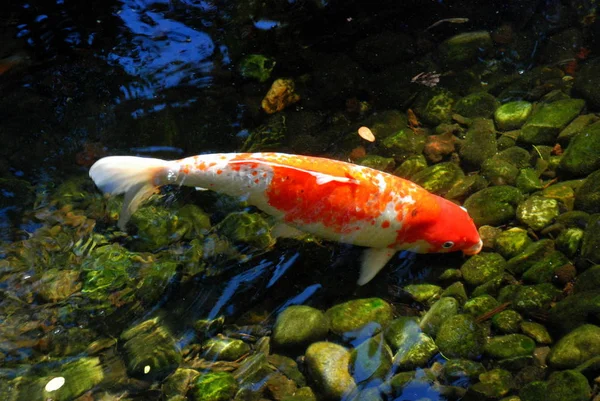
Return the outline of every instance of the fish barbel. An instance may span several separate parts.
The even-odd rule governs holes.
[[[430,193],[416,184],[393,175],[363,166],[325,158],[278,153],[225,153],[200,155],[172,161],[130,156],[111,156],[100,159],[89,170],[90,177],[103,192],[111,194],[126,194],[118,225],[122,230],[139,205],[163,185],[172,184],[208,189],[233,196],[243,197],[248,203],[275,217],[288,232],[308,232],[324,239],[368,247],[363,255],[358,285],[364,285],[377,274],[397,251],[405,250],[422,253],[461,251],[469,256],[482,250],[482,242],[474,223],[465,209],[439,196]]]

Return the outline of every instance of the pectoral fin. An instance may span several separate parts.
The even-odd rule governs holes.
[[[396,250],[385,248],[370,248],[365,250],[362,256],[360,276],[357,283],[359,285],[363,285],[369,282],[386,264],[393,256],[396,252]]]

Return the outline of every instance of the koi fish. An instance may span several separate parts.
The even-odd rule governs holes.
[[[324,239],[367,247],[362,258],[358,285],[365,285],[381,270],[397,251],[406,250],[419,253],[462,251],[465,255],[474,255],[482,249],[482,242],[473,221],[465,209],[439,196],[430,193],[416,184],[393,175],[366,167],[324,158],[277,153],[227,153],[200,155],[173,161],[129,156],[111,156],[100,159],[90,168],[89,175],[102,192],[113,194],[125,194],[118,225],[123,231],[129,219],[143,201],[150,197],[162,185],[173,184],[208,189],[233,196],[244,197],[248,202],[280,221],[278,232],[296,235],[306,231]]]

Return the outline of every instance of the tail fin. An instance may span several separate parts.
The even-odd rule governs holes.
[[[178,167],[176,162],[159,159],[128,156],[113,156],[100,159],[90,168],[89,174],[99,189],[106,193],[113,194],[125,194],[124,201],[118,224],[119,228],[123,230],[131,216],[138,208],[141,203],[146,200],[156,191],[158,187],[167,183],[170,172],[178,173]]]

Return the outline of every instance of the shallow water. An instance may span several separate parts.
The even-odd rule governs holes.
[[[0,356],[0,399],[167,400],[163,383],[177,366],[203,372],[238,368],[248,354],[224,368],[209,357],[198,363],[202,341],[217,334],[245,340],[257,354],[261,338],[269,338],[276,316],[290,305],[309,305],[322,310],[351,299],[378,297],[393,305],[395,316],[418,316],[431,305],[402,290],[407,284],[448,283],[438,279],[446,269],[459,269],[466,260],[460,254],[397,256],[367,287],[356,286],[361,249],[312,238],[275,240],[268,235],[269,220],[242,200],[189,188],[165,187],[136,215],[127,234],[115,228],[121,199],[103,197],[86,174],[95,160],[108,155],[135,155],[174,159],[196,154],[260,150],[315,155],[356,162],[361,156],[385,154],[394,163],[377,165],[392,173],[412,152],[399,155],[358,137],[357,128],[363,125],[395,125],[394,118],[377,121],[387,111],[415,113],[418,121],[404,120],[417,135],[443,134],[439,123],[462,125],[461,116],[447,115],[440,121],[428,120],[419,104],[433,89],[448,89],[456,100],[476,91],[490,91],[500,103],[521,99],[536,101],[553,90],[569,93],[566,65],[585,62],[580,49],[595,50],[597,26],[592,6],[584,2],[537,1],[474,5],[468,1],[389,1],[379,2],[302,0],[276,1],[114,0],[87,3],[62,1],[11,2],[0,19],[0,139]],[[471,61],[441,62],[440,44],[459,33],[492,32],[489,50],[476,49]],[[372,399],[422,400],[459,399],[464,393],[449,395],[430,382],[414,380],[399,394],[384,389]],[[292,78],[300,100],[271,115],[260,104],[275,79]],[[156,318],[167,340],[148,339],[149,349],[128,349],[126,331]],[[80,387],[59,394],[43,387],[54,377],[65,376],[78,360],[101,365],[86,369]],[[141,372],[131,367],[137,357],[147,366],[161,366],[160,344],[173,342],[177,360],[158,372]],[[247,394],[237,394],[236,399],[287,399],[274,390],[259,386]],[[256,75],[242,67],[250,54],[268,57]],[[365,337],[364,333],[353,343],[331,333],[326,340],[356,347]],[[223,319],[216,330],[198,329],[198,321]],[[444,355],[437,354],[416,372],[444,364]],[[459,153],[450,151],[428,163],[453,161]],[[298,360],[303,374],[303,352],[285,350],[284,354]],[[526,88],[501,82],[519,82],[521,76],[531,84]],[[475,382],[466,380],[448,383],[463,389]],[[447,130],[464,139],[465,127]],[[374,388],[382,383],[369,382],[361,388]],[[558,73],[556,82],[547,77]]]

